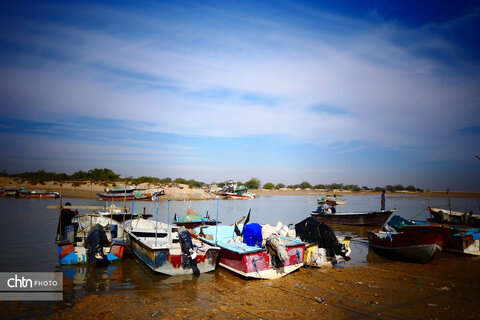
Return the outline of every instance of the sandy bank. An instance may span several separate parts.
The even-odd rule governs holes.
[[[366,266],[342,269],[312,269],[304,268],[278,280],[245,280],[222,268],[217,269],[214,273],[186,279],[171,277],[165,280],[169,283],[157,290],[144,290],[140,289],[118,290],[111,294],[100,294],[93,292],[66,304],[47,305],[39,303],[29,305],[0,302],[0,309],[5,318],[14,318],[21,315],[55,319],[182,319],[372,319],[480,319],[478,300],[480,296],[480,262],[479,257],[470,257],[441,253],[431,262],[425,265],[384,260]],[[54,314],[45,316],[49,311]]]

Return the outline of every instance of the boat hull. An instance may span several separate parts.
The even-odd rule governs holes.
[[[400,258],[422,263],[427,263],[433,258],[436,252],[441,251],[444,245],[444,238],[442,226],[428,226],[410,225],[402,228],[402,230],[396,233],[390,232],[384,232],[379,229],[369,232],[368,236],[370,246],[379,252],[394,258]]]
[[[361,213],[347,213],[325,214],[312,213],[311,216],[319,222],[330,224],[341,224],[345,225],[366,226],[376,226],[378,227],[383,225],[395,210],[389,211],[384,211]]]
[[[152,248],[147,245],[134,236],[132,236],[128,233],[130,248],[134,255],[144,263],[152,270],[159,273],[171,276],[194,274],[192,268],[182,268],[182,254],[181,250],[169,248]],[[217,263],[220,249],[216,247],[211,247],[203,253],[198,252],[195,259],[200,273],[207,273],[215,270]]]
[[[300,245],[292,246],[286,248],[289,258],[284,263],[282,267],[276,268],[272,267],[272,256],[268,254],[266,250],[252,253],[243,254],[232,251],[226,249],[222,249],[219,262],[220,266],[247,278],[266,279],[276,279],[284,276],[303,266],[304,262],[304,256],[305,244]]]
[[[100,200],[111,200],[109,201],[118,200],[125,200],[123,199],[129,200],[133,200],[134,198],[133,194],[122,194],[118,193],[106,194],[98,193],[97,195],[99,196]]]
[[[64,244],[58,244],[59,263],[62,265],[69,265],[82,264],[87,263],[86,256],[86,249],[82,244],[78,245],[71,243]],[[106,257],[106,261],[111,262],[119,260],[122,260],[124,251],[126,244],[122,242],[113,242],[110,247],[104,249],[104,253]]]

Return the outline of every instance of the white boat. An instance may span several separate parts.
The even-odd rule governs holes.
[[[152,270],[159,273],[172,276],[189,274],[193,274],[197,275],[215,270],[220,249],[215,246],[209,245],[191,237],[189,232],[183,227],[172,227],[162,223],[144,219],[137,219],[126,223],[126,230],[131,251],[144,263]]]

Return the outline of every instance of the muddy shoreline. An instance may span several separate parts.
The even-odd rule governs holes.
[[[67,303],[0,303],[3,318],[8,319],[24,316],[42,319],[177,319],[181,318],[194,319],[304,319],[402,319],[406,318],[421,319],[480,319],[478,304],[480,296],[480,257],[471,257],[440,253],[429,263],[424,265],[398,261],[391,261],[380,258],[366,266],[347,268],[312,269],[304,268],[278,280],[245,280],[222,268],[216,269],[214,279],[199,277],[177,282],[171,277],[171,283],[156,290],[135,289],[107,294],[91,293]]]

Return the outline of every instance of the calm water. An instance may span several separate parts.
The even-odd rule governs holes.
[[[233,281],[242,281],[238,277],[220,268],[209,274],[204,274],[197,278],[191,276],[179,277],[168,277],[155,274],[131,256],[127,256],[122,263],[116,263],[106,267],[98,268],[90,266],[59,266],[58,261],[57,246],[53,243],[57,225],[58,211],[46,209],[46,205],[58,205],[58,200],[18,199],[0,198],[0,272],[38,272],[59,271],[64,272],[64,300],[68,301],[92,292],[108,294],[120,290],[149,290],[194,281],[214,281],[218,277],[229,277]],[[316,209],[315,196],[268,196],[250,200],[221,200],[218,207],[219,219],[224,224],[230,224],[241,219],[251,209],[251,222],[274,225],[279,221],[289,224],[294,224],[309,216],[309,212]],[[368,250],[367,233],[371,228],[363,227],[332,226],[336,234],[353,237],[351,261],[338,267],[347,267],[369,263],[377,259],[376,255]],[[168,222],[168,214],[171,222],[174,215],[183,216],[190,206],[201,215],[208,212],[211,217],[217,217],[217,200],[207,201],[183,202],[179,201],[163,202],[158,203],[158,221]],[[387,195],[387,210],[396,206],[398,215],[407,218],[425,219],[428,215],[426,209],[428,203],[424,196]],[[378,210],[380,206],[380,195],[354,195],[345,197],[347,204],[338,207],[338,211],[348,212]],[[463,211],[470,210],[479,211],[477,199],[465,198],[451,198],[452,210]],[[156,202],[127,202],[128,208],[134,206],[134,211],[139,213],[145,211],[156,216]],[[68,201],[75,205],[106,205],[103,201],[88,199],[74,199],[64,198],[63,203]],[[448,202],[447,198],[432,198],[430,202],[432,206],[447,206]]]

